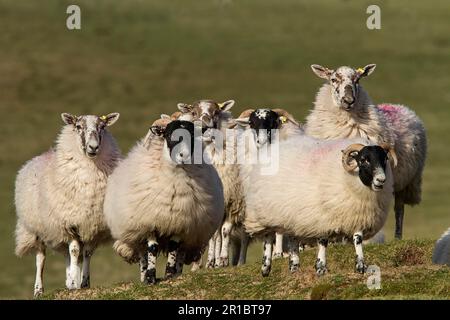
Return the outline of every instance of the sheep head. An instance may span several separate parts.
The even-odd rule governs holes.
[[[357,101],[359,90],[359,81],[360,79],[369,75],[375,70],[376,66],[375,64],[369,64],[362,68],[353,69],[353,68],[346,66],[342,66],[334,70],[319,65],[313,64],[311,67],[314,73],[319,77],[328,81],[331,88],[331,94],[334,104],[338,107],[346,111],[352,111]]]

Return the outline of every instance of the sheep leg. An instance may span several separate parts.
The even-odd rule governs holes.
[[[283,258],[283,234],[279,233],[276,233],[275,240],[275,247],[273,253],[273,259]]]
[[[326,238],[320,238],[318,241],[318,245],[319,249],[318,251],[318,255],[315,266],[316,273],[319,277],[320,276],[324,275],[327,271],[326,264],[326,250],[328,243],[328,239]]]
[[[148,266],[145,275],[145,279],[144,283],[147,284],[155,284],[156,282],[156,265],[158,250],[158,242],[157,242],[155,237],[148,238],[147,243],[147,244]]]
[[[194,272],[202,268],[202,256],[199,256],[201,257],[197,260],[192,262],[192,264],[191,271]]]
[[[299,268],[299,260],[300,262],[299,253],[299,241],[296,237],[290,236],[289,239],[289,268],[290,272],[297,272]]]
[[[215,258],[216,242],[218,234],[219,231],[217,230],[214,234],[209,241],[208,248],[208,254],[207,259],[206,268],[214,268],[215,262]]]
[[[363,236],[362,232],[355,232],[353,236],[353,240],[356,252],[356,262],[355,266],[356,272],[363,274],[364,274],[367,269],[367,267],[364,262],[363,250],[362,245],[363,240]]]
[[[185,251],[179,248],[176,261],[176,274],[177,276],[182,274],[183,267],[185,258]],[[201,261],[201,257],[200,255],[200,259]]]
[[[141,254],[140,257],[140,263],[139,261],[140,267],[140,280],[143,284],[145,281],[146,272],[148,267],[148,258],[147,254]]]
[[[395,213],[395,238],[401,240],[402,238],[403,221],[404,215],[404,204],[402,200],[396,194],[395,201],[394,209]]]
[[[81,249],[81,244],[75,239],[70,242],[69,247],[70,262],[69,271],[69,275],[68,279],[67,288],[71,290],[74,289],[80,289],[81,285],[81,270],[79,260],[80,253]]]
[[[65,255],[66,271],[66,287],[68,288],[70,285],[70,255],[66,253]]]
[[[37,297],[44,293],[43,280],[43,273],[45,262],[46,255],[45,254],[45,247],[38,249],[37,253],[36,254],[36,276],[34,288],[34,297]]]
[[[179,247],[180,245],[178,241],[171,239],[170,238],[168,245],[168,255],[165,273],[165,278],[168,279],[172,278],[176,275],[177,271],[176,265]]]
[[[220,257],[222,245],[221,229],[217,231],[217,236],[215,242],[215,251],[214,255],[215,259],[214,266],[216,268],[220,267]]]
[[[231,231],[233,226],[231,222],[227,221],[222,225],[221,231],[222,241],[220,258],[219,262],[219,266],[222,267],[227,267],[229,264],[229,244]]]
[[[274,234],[270,234],[265,236],[263,242],[263,250],[264,252],[262,262],[262,267],[261,272],[262,270],[262,276],[265,277],[269,275],[271,270],[272,256],[273,245],[274,243],[275,238]]]
[[[90,288],[90,262],[93,252],[93,251],[89,246],[85,246],[83,249],[83,256],[82,273],[82,277],[81,288]]]
[[[242,235],[240,248],[238,266],[243,265],[246,263],[247,251],[250,239],[249,235],[248,234],[244,232],[244,234]]]

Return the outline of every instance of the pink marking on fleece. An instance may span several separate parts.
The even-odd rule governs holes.
[[[383,103],[385,104],[380,104],[377,106],[379,110],[383,113],[389,122],[395,125],[398,124],[400,125],[405,117],[405,110],[404,106],[396,104],[391,104]]]

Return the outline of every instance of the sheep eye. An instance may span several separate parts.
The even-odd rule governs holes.
[[[332,78],[331,81],[332,83],[336,83],[338,81],[334,78]]]
[[[76,125],[76,129],[79,130],[83,129],[82,128],[81,125]]]

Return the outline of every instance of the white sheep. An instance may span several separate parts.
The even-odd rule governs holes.
[[[225,267],[229,265],[229,251],[230,239],[232,235],[239,235],[241,244],[238,264],[240,265],[245,263],[247,249],[249,240],[248,235],[240,231],[245,213],[245,204],[242,194],[242,190],[239,166],[235,163],[226,159],[227,153],[227,140],[234,137],[227,137],[228,128],[234,124],[232,115],[230,111],[235,104],[235,100],[229,100],[222,103],[217,103],[211,100],[200,100],[191,104],[179,103],[178,107],[181,112],[180,119],[184,119],[192,121],[201,121],[203,126],[212,129],[207,132],[213,140],[210,148],[205,150],[217,171],[222,182],[224,191],[224,205],[225,211],[224,220],[221,226],[210,239],[208,249],[207,268],[220,267]]]
[[[317,241],[319,246],[318,258],[316,264],[316,272],[320,275],[326,272],[326,262],[325,251],[329,240],[349,237],[353,239],[357,255],[356,271],[364,273],[365,267],[361,240],[371,237],[380,230],[386,220],[393,189],[393,182],[390,164],[386,163],[388,152],[378,146],[373,146],[363,139],[322,141],[305,135],[295,136],[279,143],[279,171],[273,175],[261,175],[256,165],[249,176],[249,184],[245,185],[246,209],[245,229],[253,236],[264,236],[264,253],[262,271],[263,277],[270,273],[272,254],[272,244],[274,240],[274,232],[281,232],[290,236],[290,270],[294,271],[293,265],[298,265],[298,240],[303,244],[311,244]],[[395,155],[391,149],[391,159],[395,163]]]
[[[436,243],[433,254],[432,261],[435,264],[445,264],[449,266],[450,266],[450,228],[445,231],[441,237]]]
[[[243,112],[235,122],[244,128],[249,128],[253,129],[256,135],[255,140],[257,148],[262,148],[267,143],[271,144],[271,130],[277,130],[278,138],[282,141],[294,136],[302,135],[304,134],[304,130],[301,124],[289,113],[285,109],[276,108],[272,110],[265,108],[260,108],[258,109],[249,109]],[[276,235],[273,252],[273,258],[279,258],[284,256],[283,243],[287,244],[287,241],[283,241],[284,238],[282,234],[276,232]],[[247,172],[252,169],[252,165],[244,165],[241,167],[243,172],[242,176],[245,177]],[[247,148],[247,152],[250,152],[251,148]]]
[[[363,137],[377,144],[386,143],[393,146],[398,157],[398,165],[393,171],[394,176],[395,204],[394,208],[396,221],[395,237],[401,240],[404,211],[404,204],[414,205],[420,203],[421,197],[422,174],[425,163],[427,148],[426,133],[422,122],[414,112],[405,106],[401,105],[387,104],[374,105],[367,93],[359,82],[361,78],[369,75],[375,70],[376,64],[371,64],[356,70],[349,67],[343,66],[333,70],[317,65],[311,66],[314,73],[329,82],[321,87],[316,97],[314,108],[307,118],[306,133],[311,136],[324,139]]]
[[[194,150],[194,124],[187,121],[160,119],[154,123],[146,137],[137,144],[117,167],[108,181],[104,208],[107,222],[115,241],[114,250],[128,262],[141,262],[141,281],[150,284],[156,282],[156,257],[159,251],[168,252],[168,259],[166,269],[166,277],[168,278],[181,273],[183,265],[197,260],[203,249],[222,221],[224,213],[223,188],[217,172],[213,166],[205,163],[197,164],[190,164]]]
[[[47,247],[63,252],[66,256],[66,285],[70,290],[90,286],[90,273],[89,269],[90,259],[97,246],[111,237],[103,213],[103,202],[107,179],[120,158],[120,152],[113,137],[105,128],[117,122],[120,114],[114,113],[101,117],[89,115],[77,116],[63,113],[62,118],[65,124],[57,140],[55,148],[27,162],[20,170],[16,180],[15,201],[18,220],[17,219],[15,255],[22,256],[28,253],[36,253],[36,279],[34,291],[35,296],[42,294],[44,289],[42,280],[45,258],[45,252]],[[83,259],[82,276],[79,263]]]

